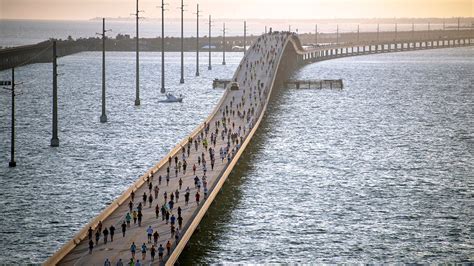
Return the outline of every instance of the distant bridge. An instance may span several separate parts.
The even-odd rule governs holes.
[[[296,68],[303,64],[347,56],[426,49],[466,46],[473,44],[474,35],[455,36],[449,39],[415,40],[346,43],[331,45],[309,49],[304,49],[297,35],[286,32],[276,32],[262,36],[249,48],[231,80],[238,83],[239,88],[228,86],[216,107],[206,120],[172,150],[156,165],[139,178],[136,182],[80,231],[66,244],[44,263],[48,265],[101,265],[107,257],[114,265],[120,257],[126,263],[131,256],[130,245],[135,242],[137,249],[136,258],[141,259],[140,248],[143,242],[150,248],[145,231],[149,225],[160,234],[157,244],[165,246],[170,240],[171,250],[169,255],[165,254],[162,264],[171,265],[175,263],[217,195],[257,130],[263,118],[273,90],[282,85]],[[176,215],[177,206],[182,207],[183,226],[178,239],[172,235],[170,224],[162,220],[161,215],[155,216],[155,206],[167,203],[163,199],[163,192],[173,193],[177,189],[180,194],[180,200],[175,202],[172,213]],[[159,187],[159,196],[152,199],[150,208],[147,200],[142,208],[143,216],[142,226],[134,225],[127,227],[126,236],[122,237],[120,227],[129,209],[132,191],[135,195],[135,199],[132,203],[132,208],[136,209],[144,193],[149,194],[149,182]],[[90,255],[88,251],[88,232],[89,226],[95,231],[100,220],[105,228],[113,224],[117,229],[114,241],[104,245],[101,237],[99,244],[95,245]],[[198,189],[195,182],[196,175],[203,184],[202,178],[205,174],[208,189],[206,198],[203,188]],[[189,204],[185,204],[183,198],[188,186],[190,190],[191,199]],[[210,146],[215,149],[215,164],[211,169]],[[199,190],[201,202],[195,202],[195,195]],[[181,166],[185,160],[188,166],[185,173]],[[151,262],[149,252],[147,251],[145,263]],[[202,161],[203,155],[207,162],[207,168],[203,167]],[[165,180],[167,175],[171,175],[169,185]],[[227,149],[227,153],[220,153],[221,148]],[[196,174],[193,173],[193,165],[197,166]],[[179,185],[179,178],[184,182],[181,188]],[[158,185],[160,175],[163,179]],[[215,138],[210,137],[216,132]]]
[[[474,45],[474,31],[466,31],[462,34],[452,35],[449,39],[447,35],[445,38],[437,37],[430,39],[420,39],[416,38],[412,39],[407,38],[395,40],[374,41],[374,40],[325,45],[325,46],[310,48],[302,50],[298,50],[298,61],[307,63],[312,62],[350,56],[364,55],[380,53],[398,52],[431,49],[448,48],[468,46]]]

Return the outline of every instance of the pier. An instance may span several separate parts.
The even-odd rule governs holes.
[[[326,79],[322,80],[289,80],[285,82],[285,87],[287,88],[304,89],[321,89],[325,88],[332,89],[342,89],[344,88],[343,81],[342,79],[335,79],[327,80],[329,79]]]
[[[233,86],[226,86],[223,96],[209,117],[188,136],[178,144],[154,167],[145,173],[127,190],[81,230],[57,252],[44,263],[48,265],[101,265],[107,257],[114,265],[120,258],[125,265],[131,257],[130,246],[134,242],[137,248],[135,257],[141,261],[141,247],[144,242],[149,249],[152,244],[147,241],[147,229],[150,225],[153,231],[159,232],[158,244],[165,248],[162,264],[171,265],[177,262],[180,255],[231,172],[253,137],[263,118],[273,90],[283,85],[294,70],[303,64],[336,58],[369,54],[439,48],[467,46],[474,44],[473,34],[440,40],[415,40],[372,42],[363,41],[355,43],[334,44],[304,49],[297,35],[289,32],[274,32],[261,36],[249,47],[231,80],[239,85],[238,90]],[[178,206],[182,211],[183,225],[177,238],[171,231],[171,225],[162,219],[161,205],[169,203],[170,197],[177,189],[179,193],[179,200],[175,201],[170,213],[176,217]],[[97,246],[93,235],[94,246],[90,255],[88,233],[89,227],[95,232],[100,221],[104,228],[112,226],[116,228],[114,241],[104,244],[102,232]],[[140,227],[132,221],[124,236],[122,236],[121,227],[129,210],[132,192],[135,196],[131,209],[136,210],[141,201],[143,218]],[[149,196],[144,202],[142,197],[144,193],[153,196],[150,207]],[[185,195],[189,186],[189,203],[185,204]],[[148,250],[144,262],[148,264],[150,260],[150,251]],[[196,175],[202,185],[199,189],[195,184]],[[157,218],[154,210],[157,205],[161,208]],[[158,197],[154,193],[156,184],[159,188]],[[171,248],[168,255],[166,249],[168,241]],[[204,192],[204,181],[207,185],[207,193]],[[193,165],[196,165],[196,174],[193,173]],[[164,201],[164,191],[169,195]],[[158,251],[154,263],[158,263]],[[203,167],[203,158],[207,163]],[[185,172],[182,165],[187,165]],[[166,179],[169,174],[169,185]],[[197,193],[200,200],[196,201]],[[182,186],[178,185],[182,179]]]

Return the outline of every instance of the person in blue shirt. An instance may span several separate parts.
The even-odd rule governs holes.
[[[164,260],[163,259],[164,249],[162,246],[162,245],[161,243],[158,249],[158,253],[160,261]]]
[[[147,233],[148,243],[151,243],[151,239],[153,234],[153,230],[150,225],[147,230]]]
[[[134,242],[133,242],[130,248],[130,249],[132,256],[133,260],[135,258],[136,246]]]
[[[142,259],[142,261],[144,261],[146,257],[146,255],[147,247],[145,243],[143,243],[141,247]]]

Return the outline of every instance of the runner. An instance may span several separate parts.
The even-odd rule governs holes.
[[[145,191],[143,194],[143,198],[142,196],[143,200],[143,205],[147,206],[146,205],[147,199],[147,195]]]
[[[144,261],[146,257],[146,255],[147,247],[145,243],[143,243],[141,247],[142,259]]]
[[[115,228],[112,224],[109,229],[110,236],[111,240],[112,243],[113,241],[113,239],[115,231]]]
[[[132,254],[132,259],[135,259],[136,246],[134,242],[132,242],[132,245],[130,246],[131,256]]]
[[[178,202],[179,198],[179,191],[177,188],[175,192],[176,204]]]
[[[137,211],[134,210],[132,214],[134,222],[134,224],[135,226],[137,221],[138,215]]]
[[[156,246],[159,238],[159,234],[157,229],[153,234],[153,239],[155,247]]]
[[[158,199],[159,192],[159,188],[158,185],[155,185],[154,190],[154,198],[157,199]]]
[[[171,249],[172,246],[170,241],[168,239],[167,245],[166,243],[167,254],[169,257]]]
[[[163,249],[162,245],[161,243],[158,249],[158,252],[160,261],[164,260],[163,259],[164,247]]]
[[[156,218],[157,220],[159,218],[159,214],[160,210],[159,204],[157,204],[155,208],[155,212]]]
[[[107,244],[108,236],[109,232],[106,226],[104,230],[103,229],[104,240],[104,244]]]
[[[121,226],[122,230],[122,234],[124,238],[125,236],[127,226],[126,222],[124,221]],[[128,223],[129,225],[129,222]]]
[[[185,205],[187,206],[189,201],[190,193],[187,191],[185,194]]]
[[[141,224],[143,215],[141,211],[139,211],[137,215],[138,221],[138,226],[141,227]]]
[[[95,234],[96,243],[96,247],[99,243],[101,233],[98,229]]]
[[[200,199],[200,195],[199,192],[196,192],[195,196],[197,205],[199,205],[200,201],[199,203]]]
[[[179,215],[177,219],[178,223],[179,229],[182,229],[182,225],[183,219],[181,215]]]
[[[153,230],[151,226],[152,225],[150,225],[147,230],[147,235],[148,243],[151,243],[152,236],[153,232]]]
[[[153,263],[155,256],[155,251],[156,253],[155,245],[152,245],[150,249],[151,260]]]
[[[125,219],[126,219],[127,227],[130,227],[130,223],[132,218],[131,217],[130,213],[127,213]]]
[[[150,209],[152,207],[153,197],[151,194],[151,192],[148,198],[149,204]]]
[[[92,252],[94,245],[94,241],[93,243],[92,239],[90,239],[88,244],[89,246],[89,254],[92,254]]]

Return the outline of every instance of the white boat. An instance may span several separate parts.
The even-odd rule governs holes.
[[[179,95],[179,97],[177,97],[170,93],[168,93],[164,96],[166,96],[166,99],[158,101],[161,102],[165,102],[169,103],[174,102],[182,102],[183,98],[182,95]]]

